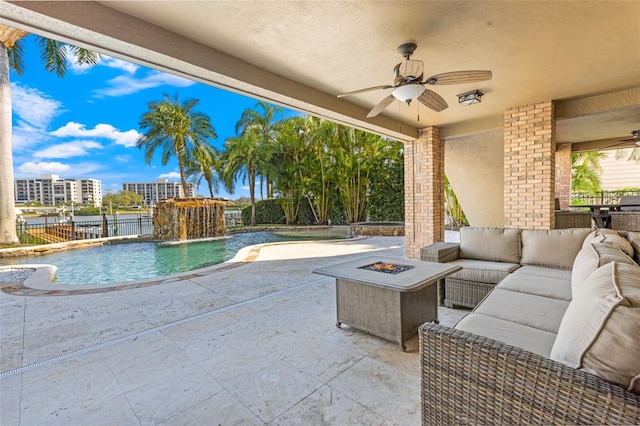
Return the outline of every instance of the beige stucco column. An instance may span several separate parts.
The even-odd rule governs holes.
[[[432,243],[444,240],[444,145],[439,136],[438,127],[429,127],[421,130],[418,139],[404,144],[405,185],[405,249],[407,258],[419,259],[420,248]]]
[[[552,229],[555,225],[554,205],[555,193],[555,165],[556,145],[554,105],[552,101],[535,104],[506,110],[504,120],[504,202],[505,226],[535,229]]]
[[[559,199],[560,207],[563,210],[567,210],[570,208],[571,200],[571,143],[556,144],[555,165],[555,176],[556,180],[555,185],[555,197]]]

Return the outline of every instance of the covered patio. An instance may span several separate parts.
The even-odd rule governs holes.
[[[419,259],[421,247],[444,240],[443,179],[446,173],[472,225],[548,229],[555,228],[555,198],[565,210],[570,204],[571,152],[619,148],[640,121],[640,3],[627,1],[517,2],[491,1],[273,2],[2,2],[0,21],[5,24],[385,136],[405,143],[405,238],[370,239],[345,251],[319,246],[310,253],[316,267],[370,252]],[[105,410],[130,424],[193,424],[204,418],[219,418],[242,424],[420,424],[419,358],[417,340],[408,342],[408,353],[399,352],[397,345],[355,331],[335,330],[333,280],[310,275],[312,261],[275,252],[249,265],[213,276],[188,278],[189,294],[170,281],[146,291],[106,292],[103,298],[76,296],[73,300],[25,298],[21,303],[2,295],[4,304],[30,321],[15,321],[15,341],[35,331],[34,342],[46,340],[52,333],[36,322],[45,313],[57,318],[56,329],[75,352],[126,336],[134,337],[2,379],[2,423],[26,424],[45,415],[53,423],[74,423]],[[457,85],[434,85],[433,89],[449,106],[438,113],[417,102],[407,104],[395,101],[374,119],[366,116],[390,92],[380,89],[338,99],[337,95],[363,88],[393,84],[394,66],[402,60],[396,48],[407,41],[418,44],[412,59],[424,61],[425,77],[458,70],[491,70],[491,80]],[[7,358],[12,370],[60,352],[53,338],[49,347]],[[54,384],[78,411],[58,410],[66,405],[38,387],[43,381]],[[480,103],[465,105],[458,102],[458,94],[478,89],[484,94]],[[449,326],[467,312],[439,308],[441,323]],[[231,293],[218,296],[212,289],[222,283]],[[144,296],[159,303],[134,306]],[[76,389],[66,387],[73,382],[82,384]],[[18,413],[4,408],[21,406]],[[92,309],[80,308],[88,300]],[[141,323],[131,312],[145,317]]]
[[[405,142],[406,255],[417,259],[419,247],[443,239],[442,176],[446,173],[472,225],[555,228],[554,201],[557,197],[563,210],[570,205],[570,153],[575,151],[624,147],[621,143],[640,123],[640,25],[640,3],[626,1],[556,2],[453,1],[304,2],[4,2],[0,16],[2,23],[274,103]],[[385,89],[336,98],[338,94],[393,82],[393,67],[402,60],[397,47],[409,41],[418,45],[411,59],[423,61],[425,77],[458,70],[491,70],[493,79],[474,83],[430,86],[449,106],[438,113],[416,101],[408,105],[395,101],[378,116],[367,119],[368,112],[390,93]],[[458,94],[474,90],[484,93],[480,103],[465,105],[458,103]]]

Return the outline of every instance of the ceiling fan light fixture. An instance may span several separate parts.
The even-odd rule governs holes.
[[[420,84],[404,84],[394,89],[392,93],[393,97],[400,101],[408,103],[417,98],[425,92],[425,88]]]
[[[473,91],[462,93],[464,94],[458,94],[458,100],[460,104],[465,105],[469,105],[481,102],[481,98],[484,94],[478,90],[473,90]]]

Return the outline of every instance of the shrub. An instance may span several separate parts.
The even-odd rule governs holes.
[[[256,205],[255,225],[263,224],[285,224],[286,222],[283,208],[276,199],[259,200]],[[251,206],[242,209],[242,219],[244,224],[247,225],[251,224]]]
[[[80,216],[87,216],[100,215],[100,208],[98,207],[84,207],[79,210],[79,211],[75,212],[75,215]]]
[[[316,220],[312,211],[308,198],[303,197],[300,202],[298,213],[297,223],[301,225],[316,225]]]

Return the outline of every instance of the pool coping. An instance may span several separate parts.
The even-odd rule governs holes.
[[[271,246],[296,244],[331,243],[343,243],[364,240],[372,237],[367,236],[358,236],[352,238],[337,240],[312,240],[263,243],[244,247],[239,250],[233,258],[218,264],[179,273],[139,280],[119,282],[118,283],[78,285],[74,284],[56,284],[53,280],[57,266],[49,264],[29,264],[0,266],[0,272],[4,269],[14,270],[19,269],[35,269],[23,282],[16,282],[0,283],[0,290],[5,293],[17,296],[64,296],[94,294],[143,288],[151,286],[173,283],[200,277],[240,267],[256,260],[263,248]]]

